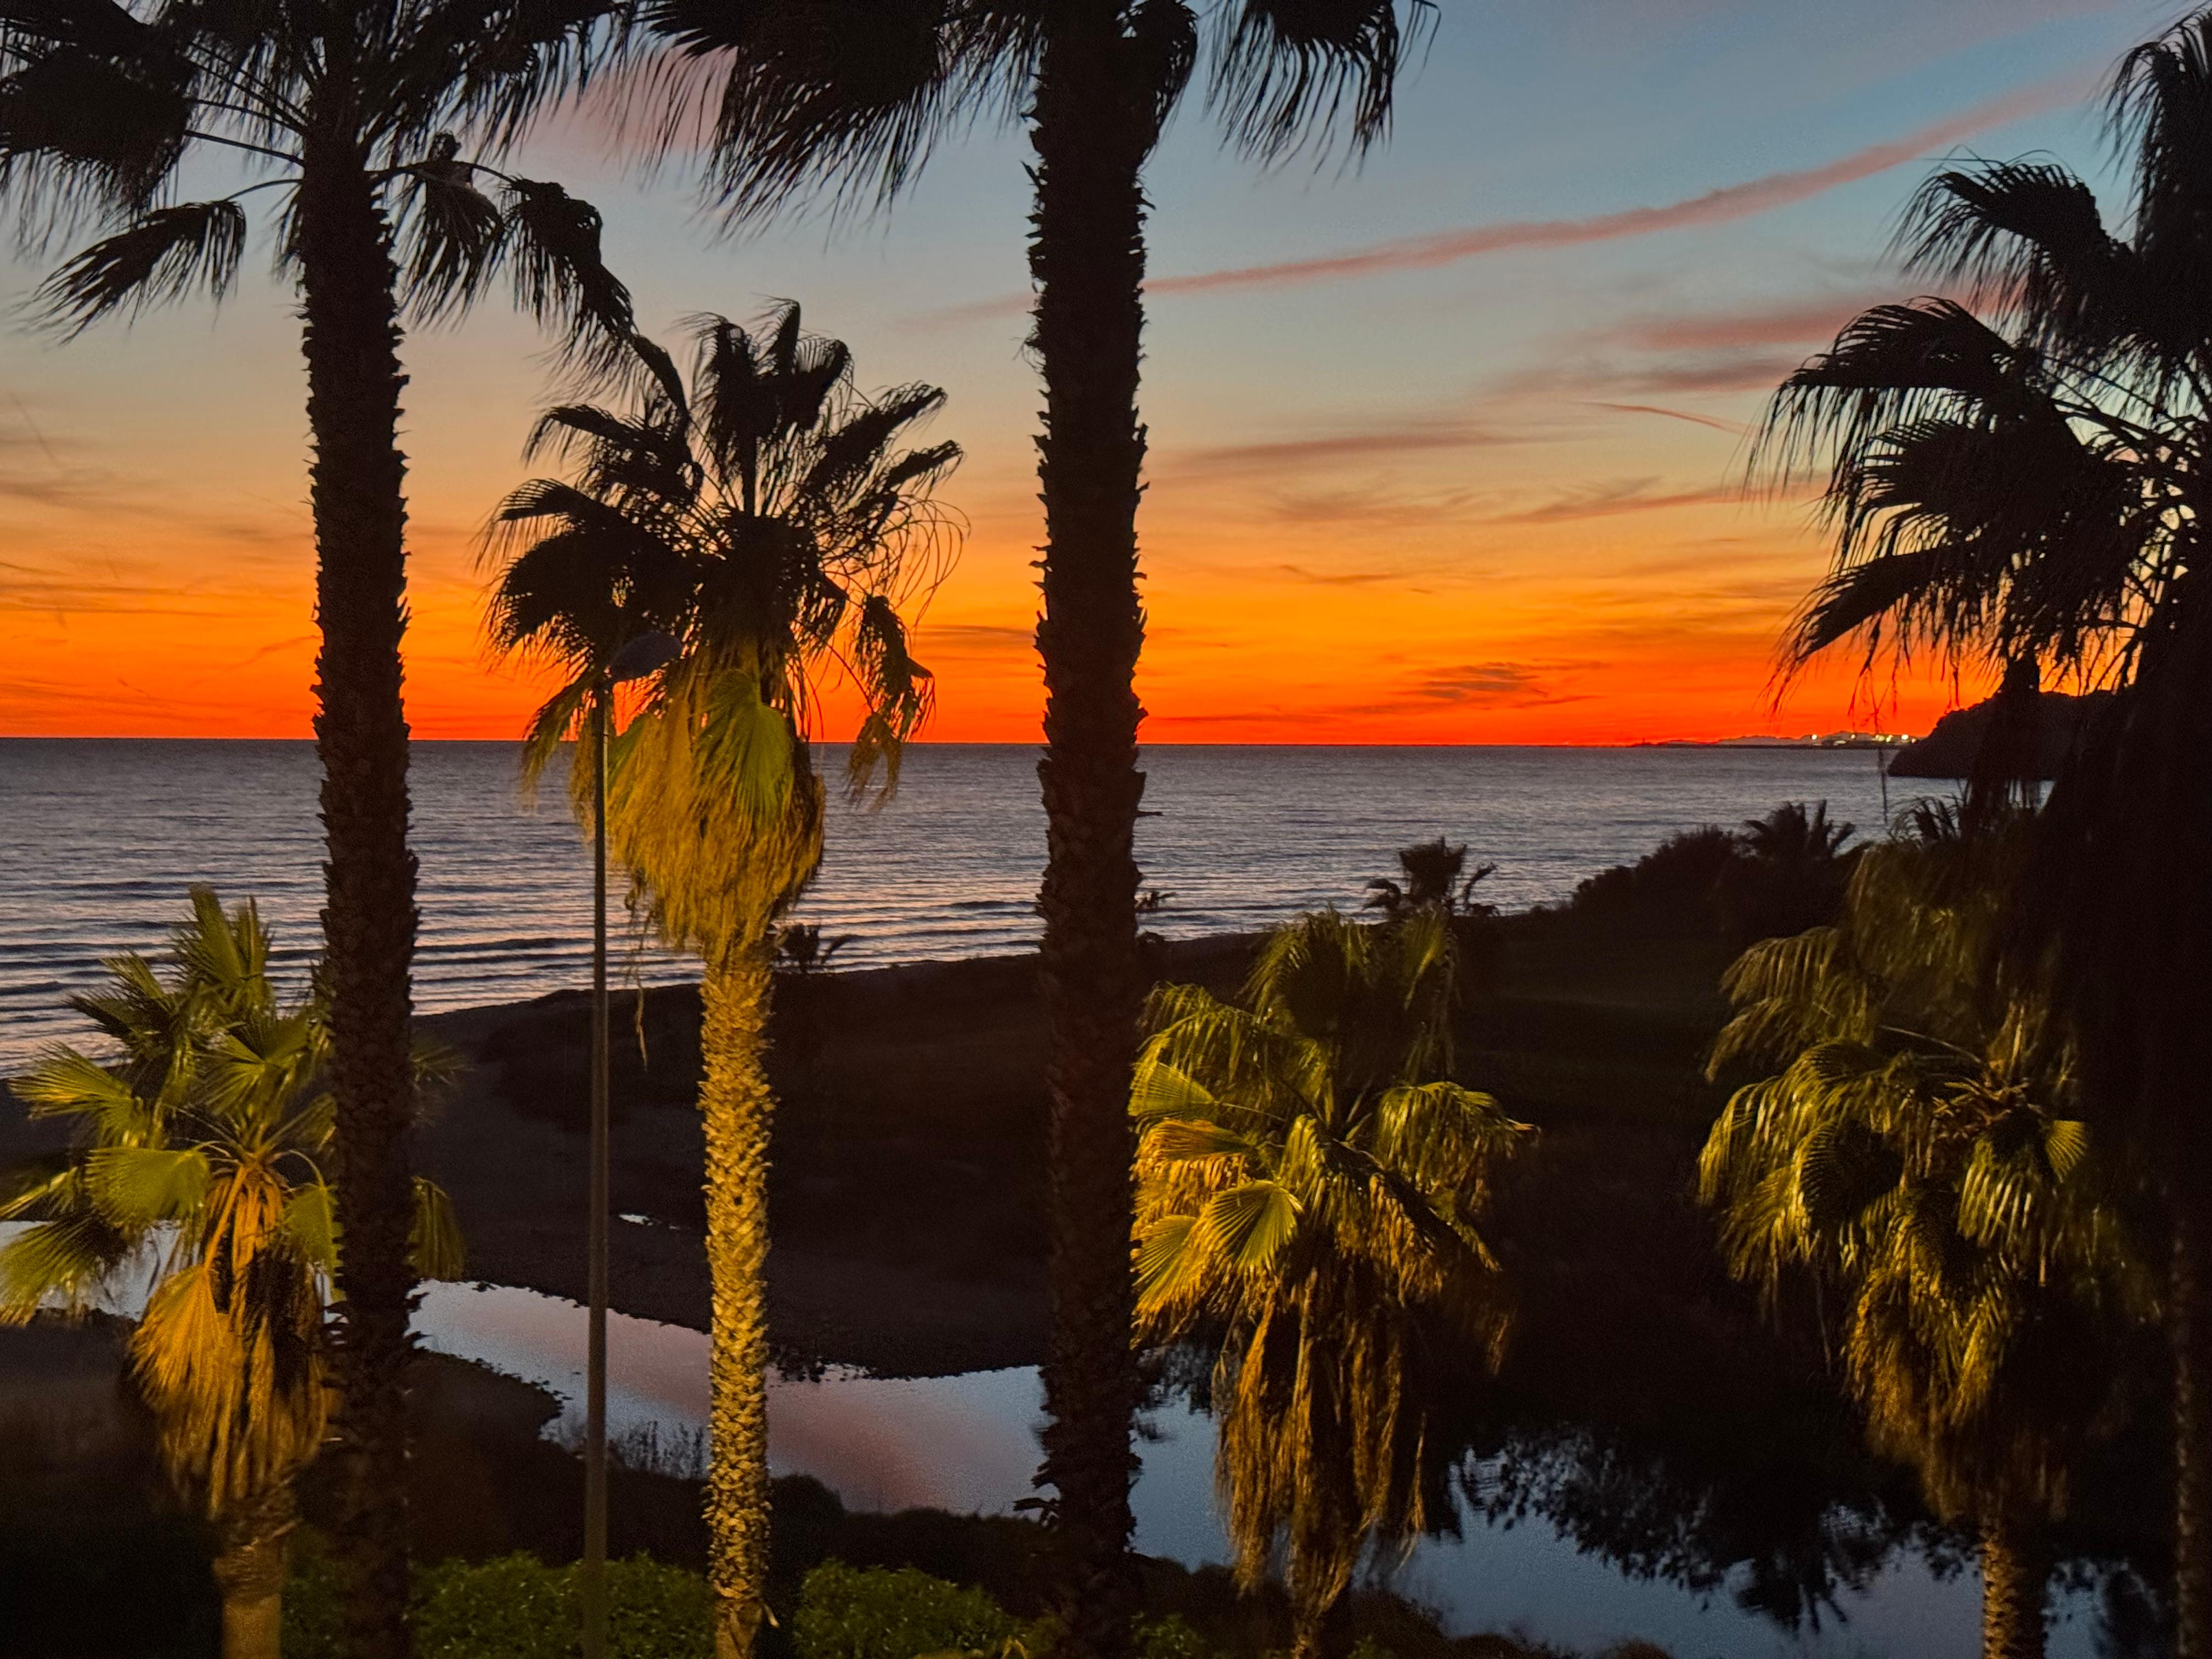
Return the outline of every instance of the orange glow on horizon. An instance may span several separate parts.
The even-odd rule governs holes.
[[[1866,728],[1918,732],[1987,686],[1931,674],[1869,681],[1844,662],[1820,666],[1774,700],[1774,647],[1793,606],[1820,568],[1819,550],[1797,532],[1741,538],[1741,548],[1683,547],[1683,520],[1743,530],[1731,507],[1674,505],[1611,519],[1523,526],[1474,551],[1405,550],[1404,569],[1329,569],[1293,535],[1258,538],[1207,512],[1194,524],[1168,519],[1147,537],[1149,635],[1140,678],[1146,744],[1237,743],[1603,744]],[[0,679],[0,731],[11,735],[307,738],[314,657],[309,547],[303,538],[258,558],[258,580],[185,579],[163,590],[161,569],[119,569],[121,593],[90,586],[12,607],[13,661]],[[1018,532],[975,540],[916,633],[917,653],[938,676],[939,712],[925,738],[956,742],[1037,742],[1042,700],[1026,539]],[[477,629],[483,580],[465,538],[425,534],[415,556],[408,650],[408,716],[418,739],[518,738],[549,678],[486,660]],[[817,736],[837,741],[854,725],[853,699],[830,686]],[[175,548],[161,564],[222,573],[234,562],[221,548]]]

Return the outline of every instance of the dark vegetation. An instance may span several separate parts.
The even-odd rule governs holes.
[[[1496,987],[1472,996],[1462,1018],[1460,1073],[1544,1131],[1540,1146],[1501,1190],[1497,1228],[1522,1299],[1517,1334],[1497,1383],[1471,1390],[1450,1431],[1485,1470],[1467,1496],[1490,1512],[1540,1516],[1630,1570],[1711,1590],[1741,1567],[1743,1600],[1785,1620],[1815,1615],[1833,1591],[1862,1582],[1892,1547],[1931,1535],[1909,1479],[1865,1453],[1857,1421],[1831,1384],[1811,1312],[1777,1333],[1723,1271],[1693,1188],[1696,1153],[1732,1079],[1706,1083],[1702,1060],[1727,1012],[1717,981],[1756,917],[1801,928],[1832,914],[1853,854],[1818,806],[1784,808],[1741,831],[1694,830],[1584,883],[1568,904],[1516,915],[1471,917]],[[1043,1339],[1042,1035],[1031,960],[1006,959],[780,978],[771,1065],[781,1097],[771,1279],[782,1353],[919,1371],[1036,1361]],[[620,1131],[617,1207],[679,1223],[678,1229],[623,1229],[618,1243],[696,1253],[680,1229],[696,1205],[678,1154],[655,1160],[653,1139],[679,1131],[690,1109],[691,994],[672,989],[645,996],[647,1063],[629,1042],[619,1062],[653,1131]],[[580,1004],[555,1000],[481,1016],[482,1101],[572,1138],[580,1126]],[[2148,1412],[2088,1478],[2062,1547],[2087,1561],[2155,1563],[2163,1435]],[[443,1153],[451,1120],[429,1138],[431,1164],[471,1216],[484,1275],[563,1291],[566,1259],[483,1265],[503,1224],[464,1192],[469,1174]],[[1156,945],[1154,975],[1230,992],[1247,969],[1252,940],[1225,939]],[[916,1296],[941,1316],[925,1332],[901,1317]]]
[[[1471,1385],[1439,1420],[1460,1498],[1475,1510],[1549,1526],[1627,1571],[1735,1598],[1786,1626],[1813,1619],[1906,1545],[1963,1564],[1970,1547],[1928,1520],[1907,1474],[1875,1461],[1827,1375],[1812,1312],[1776,1330],[1723,1270],[1694,1192],[1695,1155],[1728,1086],[1703,1080],[1703,1056],[1726,1013],[1717,976],[1735,953],[1729,883],[1816,911],[1848,858],[1816,811],[1781,812],[1749,834],[1697,830],[1585,884],[1565,906],[1472,920],[1497,978],[1462,1011],[1459,1072],[1543,1133],[1498,1194],[1496,1227],[1521,1304],[1515,1340],[1496,1382]],[[772,1182],[771,1314],[783,1364],[852,1363],[910,1375],[1036,1362],[1044,1344],[1042,1034],[1033,958],[999,958],[872,971],[779,973],[770,1063],[782,1105]],[[0,1623],[40,1617],[54,1571],[87,1587],[48,1652],[202,1653],[213,1638],[204,1539],[164,1492],[142,1425],[116,1410],[112,1330],[0,1332],[9,1378],[72,1365],[84,1430],[60,1467],[19,1426],[0,1447],[11,1497]],[[431,1022],[473,1065],[423,1141],[426,1167],[451,1190],[471,1241],[471,1276],[579,1295],[585,1002],[564,995]],[[552,1407],[526,1386],[437,1358],[422,1367],[410,1503],[417,1560],[576,1556],[580,1464],[539,1433]],[[698,1233],[696,990],[673,987],[617,999],[615,1208],[656,1224],[617,1224],[613,1302],[629,1312],[704,1324]],[[803,1572],[822,1559],[914,1567],[988,1591],[1023,1619],[1045,1610],[1044,1561],[1026,1520],[849,1514],[817,1483],[777,1483],[773,1605],[787,1611]],[[2154,1401],[2090,1472],[2057,1543],[2078,1577],[2106,1585],[2114,1632],[2154,1623],[2166,1460]],[[611,1551],[695,1566],[704,1559],[695,1467],[636,1448],[614,1476]],[[1289,1612],[1275,1590],[1241,1601],[1228,1572],[1147,1563],[1147,1611],[1183,1617],[1208,1647],[1247,1659],[1287,1639]],[[1503,1659],[1527,1650],[1446,1639],[1403,1601],[1363,1591],[1353,1625],[1402,1659]],[[1253,940],[1231,938],[1156,945],[1155,974],[1231,992],[1249,965]],[[174,1581],[172,1616],[146,1620],[97,1587],[124,1571]]]

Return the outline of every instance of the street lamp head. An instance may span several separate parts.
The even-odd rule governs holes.
[[[653,631],[633,637],[617,650],[608,666],[609,683],[618,684],[647,677],[670,664],[682,653],[680,642],[665,633]]]

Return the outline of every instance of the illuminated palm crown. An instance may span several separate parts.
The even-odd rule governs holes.
[[[2081,1451],[2114,1419],[2113,1372],[2080,1358],[2151,1310],[2150,1281],[2077,1107],[2074,1049],[2044,989],[2014,975],[1993,989],[1985,975],[2025,846],[2024,823],[1964,837],[1949,814],[1923,810],[1916,836],[1870,847],[1860,856],[1839,923],[1752,946],[1725,977],[1736,1012],[1714,1048],[1712,1069],[1749,1060],[1782,1067],[1736,1091],[1713,1127],[1699,1163],[1702,1196],[1722,1211],[1723,1248],[1732,1272],[1772,1299],[1801,1272],[1844,1290],[1843,1362],[1877,1447],[1917,1467],[1932,1503],[1950,1516],[2042,1516],[2062,1510]]]
[[[806,752],[823,678],[842,676],[866,704],[849,765],[856,789],[884,762],[894,782],[900,746],[930,711],[933,680],[908,652],[908,607],[940,576],[959,526],[932,493],[962,456],[956,443],[902,449],[903,436],[943,406],[943,392],[917,384],[867,398],[854,388],[846,346],[803,331],[798,306],[786,305],[754,331],[715,315],[694,319],[696,353],[688,386],[667,352],[639,337],[613,380],[631,406],[564,404],[542,416],[530,448],[569,463],[571,477],[526,483],[496,510],[496,537],[524,543],[501,570],[492,599],[489,632],[495,649],[551,661],[564,680],[534,719],[529,748],[538,765],[571,733],[590,738],[580,714],[620,648],[647,634],[668,635],[672,659],[653,676],[644,712],[616,742],[608,820],[617,854],[641,875],[672,939],[689,945],[750,936],[811,875],[819,852],[818,795]],[[579,791],[590,774],[588,751],[571,778]]]
[[[110,989],[70,1000],[120,1052],[106,1060],[59,1045],[12,1086],[34,1116],[69,1119],[77,1132],[72,1151],[18,1177],[0,1215],[34,1222],[0,1251],[0,1321],[25,1321],[45,1306],[80,1310],[100,1305],[143,1272],[152,1285],[131,1347],[134,1371],[158,1421],[170,1468],[218,1515],[283,1484],[319,1447],[326,1414],[327,1304],[338,1245],[325,1170],[332,1148],[332,1105],[321,1081],[329,1046],[324,1006],[315,994],[287,1006],[269,978],[270,938],[251,902],[226,915],[214,893],[194,889],[192,914],[159,964],[132,954],[109,962]],[[447,1277],[459,1267],[459,1242],[443,1194],[417,1179],[415,1251],[422,1271]]]

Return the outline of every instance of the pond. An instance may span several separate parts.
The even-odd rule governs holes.
[[[1676,1659],[1851,1659],[1978,1650],[1979,1585],[1972,1568],[1945,1571],[1914,1548],[1887,1548],[1852,1586],[1838,1589],[1816,1629],[1792,1630],[1737,1602],[1741,1576],[1705,1591],[1625,1571],[1538,1520],[1496,1524],[1464,1516],[1462,1537],[1424,1540],[1393,1576],[1394,1589],[1436,1610],[1454,1633],[1504,1631],[1585,1651],[1630,1637],[1657,1643]],[[1034,1368],[909,1380],[847,1373],[776,1378],[770,1385],[771,1462],[776,1473],[813,1475],[855,1509],[937,1507],[961,1512],[1004,1513],[1031,1492],[1042,1388]],[[575,1304],[512,1287],[441,1283],[426,1288],[417,1324],[427,1346],[544,1386],[563,1400],[568,1414],[549,1432],[573,1435],[582,1398],[586,1311]],[[1174,1402],[1148,1413],[1134,1501],[1139,1549],[1193,1565],[1229,1559],[1212,1493],[1212,1424],[1203,1413]],[[616,1314],[610,1318],[610,1423],[615,1434],[649,1428],[665,1437],[696,1436],[707,1420],[707,1338],[704,1333]],[[2053,1597],[2052,1659],[2087,1659],[2113,1652],[2092,1591]]]

